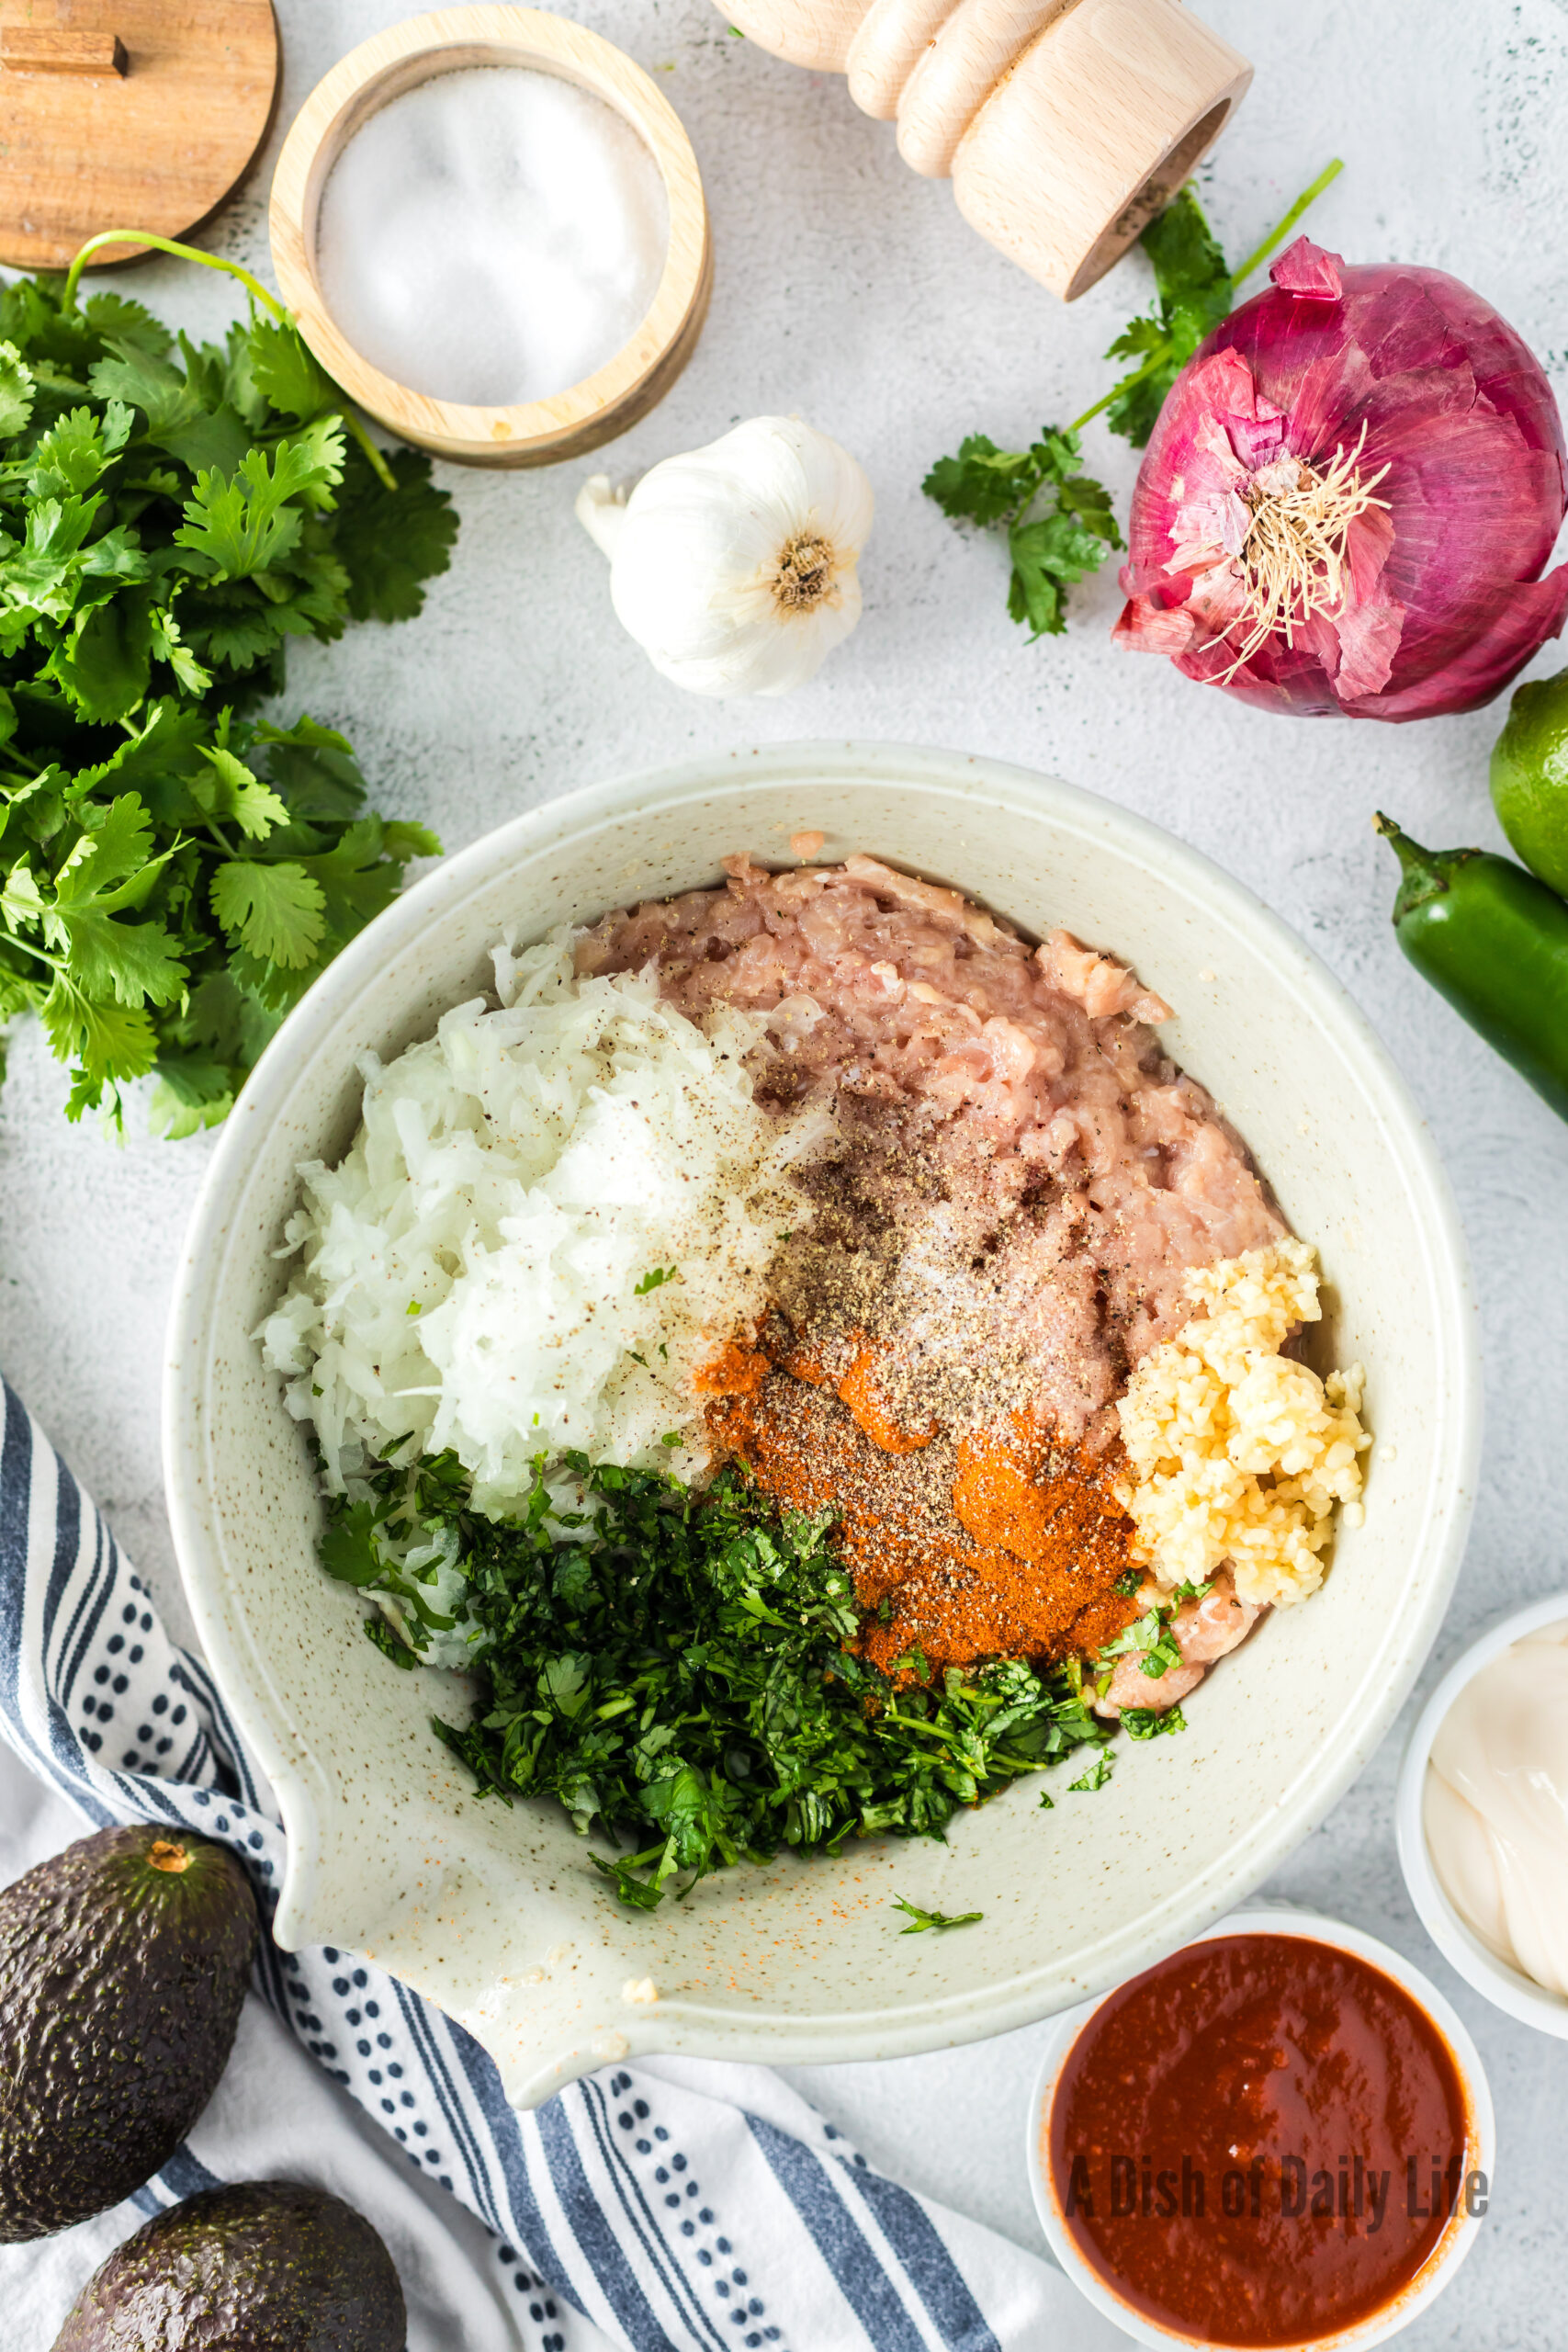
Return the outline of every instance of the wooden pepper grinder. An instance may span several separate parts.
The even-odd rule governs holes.
[[[854,103],[875,119],[897,119],[899,153],[921,175],[952,177],[959,210],[982,235],[1066,300],[1075,300],[1108,270],[1181,185],[1214,141],[1251,81],[1252,66],[1176,0],[718,0],[723,14],[749,39],[774,56],[814,70],[846,73]]]

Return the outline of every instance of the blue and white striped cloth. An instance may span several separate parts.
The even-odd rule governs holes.
[[[299,2063],[272,2021],[250,2017],[211,2117],[134,2201],[148,2214],[219,2178],[288,2172],[340,2189],[383,2228],[411,2292],[411,2352],[459,2343],[469,2352],[513,2344],[532,2352],[1032,2352],[1119,2343],[1060,2275],[1006,2240],[881,2177],[794,2090],[767,2070],[669,2061],[602,2070],[526,2115],[508,2109],[491,2060],[463,2030],[386,1973],[331,1947],[287,1955],[264,1939],[255,1989],[307,2053],[390,2139],[367,2157],[364,2126],[320,2081],[293,2089]],[[285,1841],[270,1799],[203,1664],[168,1640],[146,1591],[90,1502],[8,1387],[0,1385],[0,1727],[23,1761],[96,1826],[141,1819],[168,1823],[228,1843],[248,1868],[265,1915],[282,1874]],[[462,2222],[454,2249],[439,2243],[446,2190],[484,2226]],[[394,2142],[422,2177],[417,2198],[405,2172],[381,2161]]]

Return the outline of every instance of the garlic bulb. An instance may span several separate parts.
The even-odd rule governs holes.
[[[855,566],[873,524],[873,492],[862,467],[834,441],[796,418],[761,417],[743,423],[707,447],[656,464],[626,495],[600,474],[585,481],[575,503],[578,517],[611,560],[611,594],[617,615],[662,675],[694,692],[715,696],[784,694],[807,680],[861,617],[861,593]]]

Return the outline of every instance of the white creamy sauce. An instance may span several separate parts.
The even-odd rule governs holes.
[[[1424,1830],[1438,1880],[1464,1921],[1496,1955],[1551,1992],[1568,1996],[1568,1619],[1515,1643],[1474,1677],[1454,1702],[1433,1743],[1424,1793]]]
[[[509,66],[468,68],[435,77],[385,106],[351,139],[327,181],[318,216],[317,266],[327,306],[347,341],[388,377],[426,396],[471,405],[511,405],[551,397],[591,376],[623,346],[647,314],[662,271],[669,237],[667,199],[654,157],[630,126],[605,102],[549,74]]]

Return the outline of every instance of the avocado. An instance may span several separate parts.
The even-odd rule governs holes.
[[[84,2289],[55,2343],[54,2352],[404,2352],[407,2321],[403,2295],[388,2249],[371,2224],[350,2206],[321,2189],[285,2181],[257,2181],[204,2190],[159,2215],[114,2251]]]
[[[139,2187],[168,2160],[208,2104],[231,2051],[259,1923],[250,1882],[228,1849],[165,1827],[141,1825],[101,1831],[76,1842],[0,1893],[0,2242],[37,2238],[103,2211]]]

